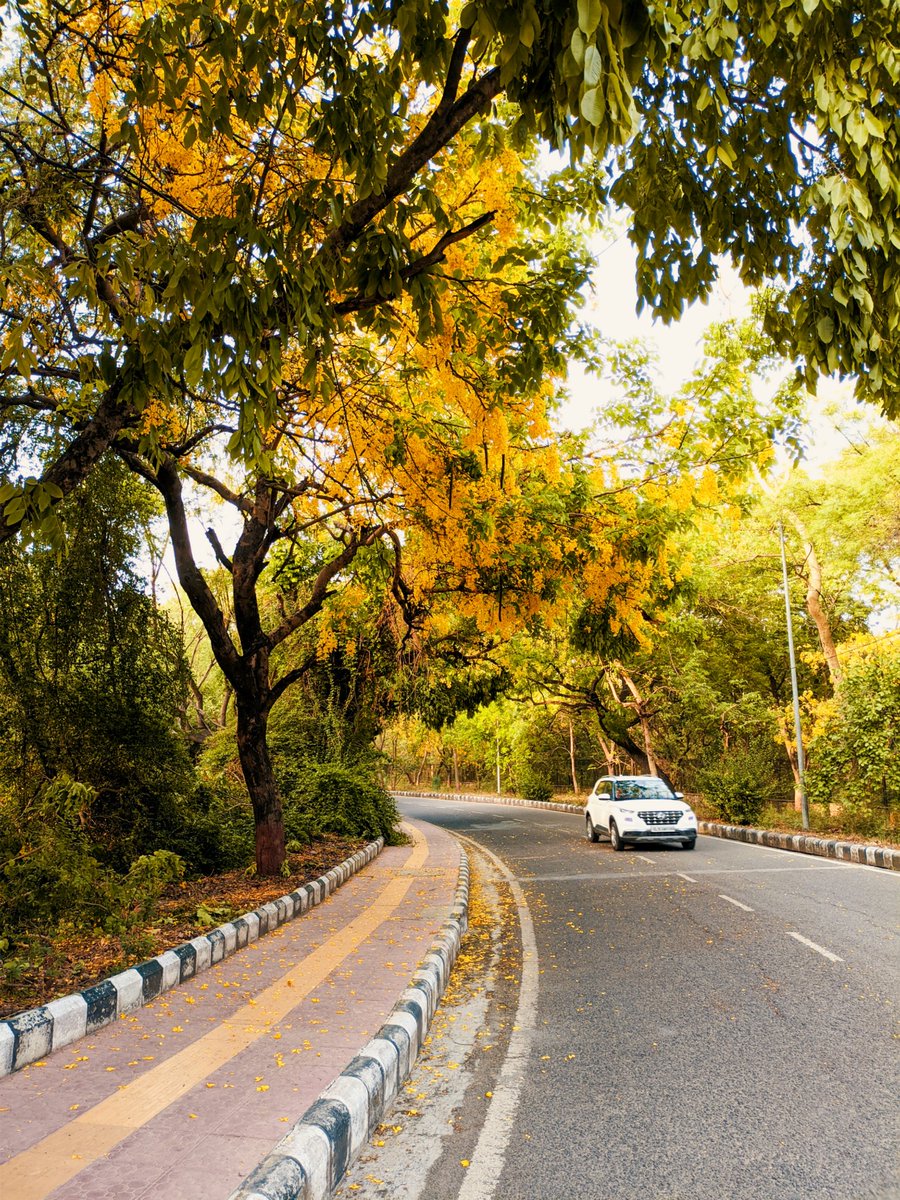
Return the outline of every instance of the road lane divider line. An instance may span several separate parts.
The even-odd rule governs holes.
[[[788,935],[821,955],[830,961],[835,962],[840,962],[844,961],[841,957],[837,955],[795,931],[788,931]]]
[[[746,912],[750,913],[754,912],[754,909],[735,899],[724,894],[719,894],[719,898]]]
[[[655,861],[639,854],[634,854],[634,858],[654,866],[657,865]]]
[[[290,1013],[395,912],[416,878],[412,873],[428,859],[428,842],[409,826],[415,844],[403,867],[404,875],[391,878],[378,897],[362,913],[208,1033],[19,1154],[0,1165],[0,1196],[15,1200],[42,1200],[100,1158],[106,1156],[122,1141],[267,1033]]]
[[[463,842],[470,842],[482,853],[489,857],[509,884],[517,908],[522,944],[522,966],[519,998],[506,1057],[493,1090],[493,1094],[457,1200],[493,1200],[504,1165],[518,1107],[520,1094],[527,1077],[536,1018],[539,974],[538,953],[532,918],[523,890],[505,863],[480,843],[457,833]]]
[[[687,874],[682,872],[676,872],[677,876],[689,882],[694,883],[699,882],[694,878]]]

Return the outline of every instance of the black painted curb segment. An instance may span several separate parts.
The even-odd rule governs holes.
[[[698,824],[699,832],[706,835],[777,849],[781,849],[891,870],[900,871],[900,848],[850,842],[822,837],[805,833],[790,833],[753,827],[738,826],[700,820]],[[426,798],[549,809],[583,814],[585,807],[546,801],[530,801],[521,798],[461,793],[393,791],[394,797]]]
[[[795,834],[753,827],[736,826],[714,822],[699,821],[700,832],[711,836],[842,861],[877,867],[889,870],[900,871],[900,849],[876,845],[849,842],[803,833]]]
[[[265,934],[309,911],[375,858],[385,845],[380,837],[325,874],[287,894],[168,951],[124,971],[84,991],[77,992],[0,1021],[0,1076],[7,1075],[60,1049],[139,1008],[167,990],[203,972]]]
[[[379,1032],[324,1091],[290,1131],[227,1200],[325,1200],[337,1186],[399,1092],[415,1062],[457,956],[468,922],[469,866],[465,851],[460,850],[459,878],[451,914]]]

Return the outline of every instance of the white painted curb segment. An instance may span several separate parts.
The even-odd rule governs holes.
[[[877,845],[857,843],[823,837],[806,833],[790,833],[753,827],[739,826],[701,820],[698,824],[699,832],[705,835],[828,858],[891,870],[900,871],[900,849]],[[531,801],[515,797],[465,793],[392,791],[394,797],[420,798],[548,809],[584,814],[584,807],[547,801]]]
[[[0,1077],[39,1060],[150,1002],[162,993],[204,971],[279,926],[309,911],[375,858],[384,846],[380,837],[328,872],[288,894],[190,941],[86,989],[0,1021]]]
[[[446,984],[468,924],[469,866],[465,851],[460,851],[459,880],[450,916],[381,1029],[319,1097],[275,1148],[230,1196],[228,1200],[324,1200],[334,1190],[396,1096],[414,1064]]]

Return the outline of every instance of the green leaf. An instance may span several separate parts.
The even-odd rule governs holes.
[[[601,0],[578,0],[578,26],[583,33],[589,36],[595,31],[600,21],[602,13],[602,7]]]
[[[605,98],[601,90],[595,87],[586,91],[580,102],[580,111],[585,120],[595,127],[600,126],[606,113],[606,105]]]
[[[602,56],[596,45],[591,44],[586,47],[584,63],[584,82],[587,88],[597,87],[602,75],[603,61]]]

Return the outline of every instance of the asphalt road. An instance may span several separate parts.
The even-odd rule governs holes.
[[[340,1195],[442,1200],[851,1200],[900,1198],[900,938],[900,878],[894,873],[702,837],[693,853],[657,844],[616,855],[607,842],[588,844],[580,817],[559,812],[428,800],[403,800],[402,810],[467,836],[482,893],[472,935],[484,945],[466,966],[405,1099],[385,1126],[384,1147],[368,1151]]]

